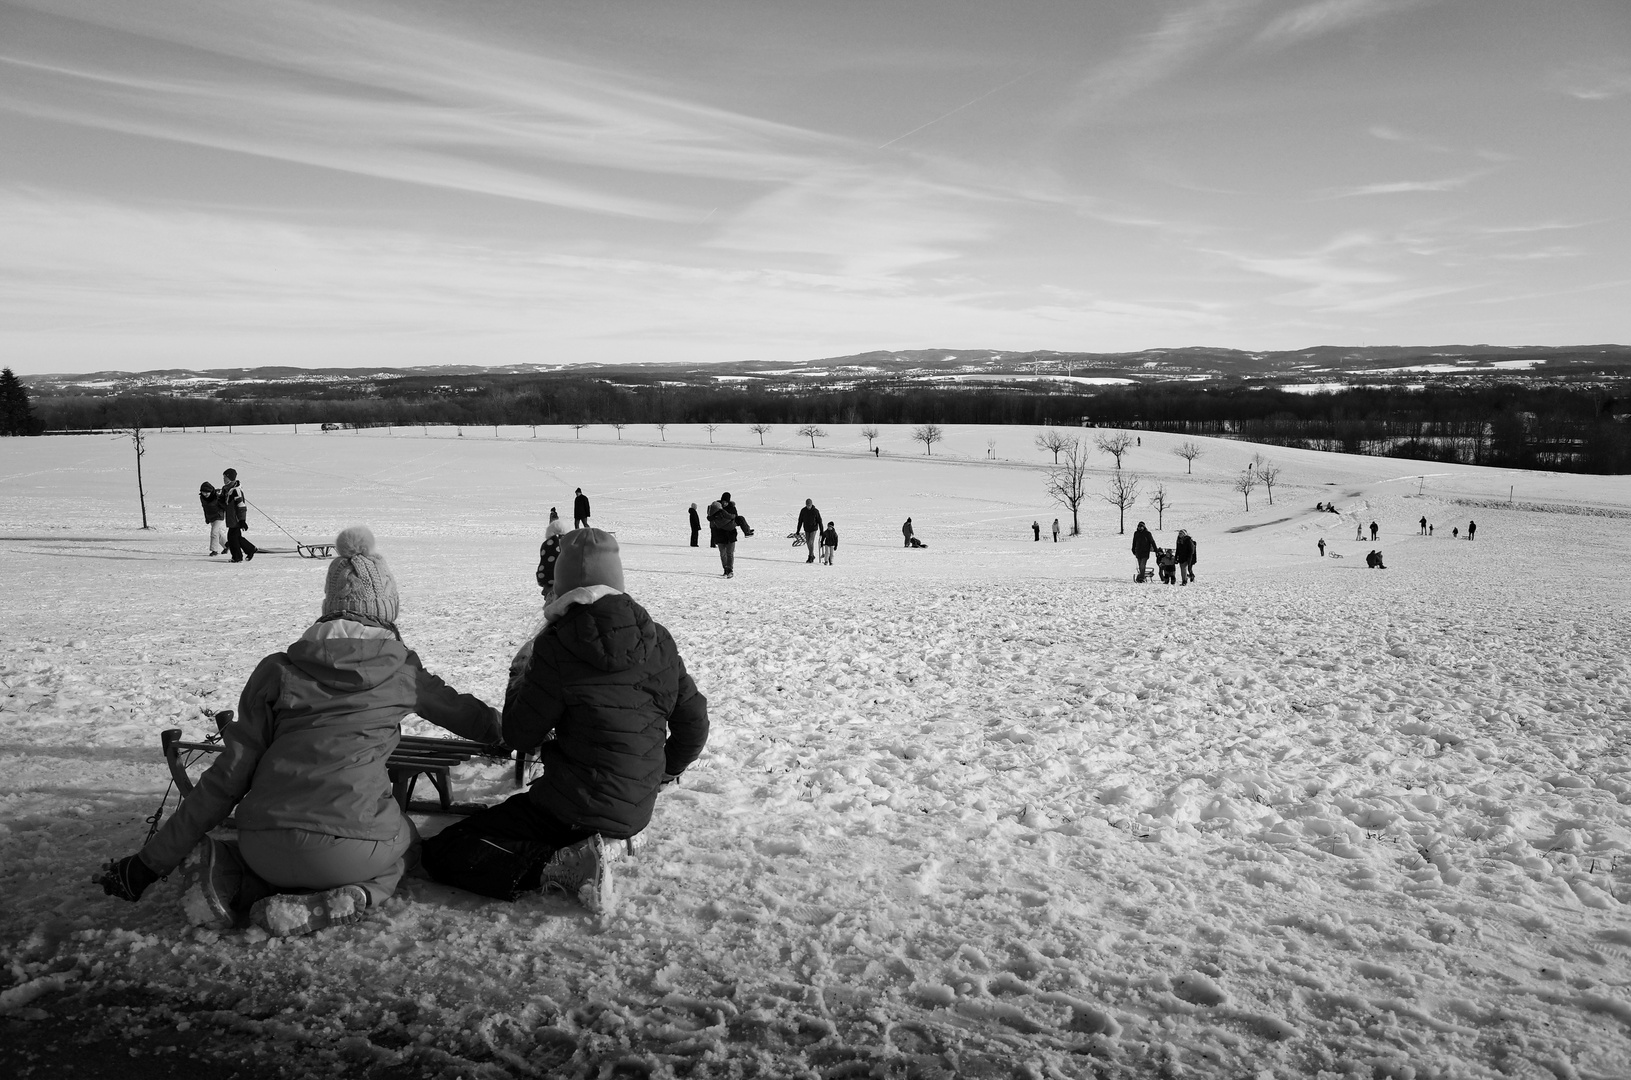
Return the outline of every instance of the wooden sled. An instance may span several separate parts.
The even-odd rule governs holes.
[[[334,557],[334,545],[330,543],[306,544],[297,541],[297,552],[302,558],[319,559],[329,559]]]
[[[448,770],[475,757],[507,761],[514,755],[507,751],[499,756],[491,746],[468,740],[404,735],[387,761],[387,771],[392,787],[392,795],[404,811],[469,815],[482,807],[453,802]],[[223,750],[222,736],[218,733],[199,741],[184,741],[182,729],[168,729],[161,732],[161,746],[168,767],[180,796],[185,800],[195,785],[188,771],[205,757]],[[412,796],[420,775],[427,777],[435,790],[437,800],[413,800]],[[233,712],[225,709],[214,717],[219,728],[232,720]],[[519,786],[525,774],[524,756],[516,762],[515,775]]]

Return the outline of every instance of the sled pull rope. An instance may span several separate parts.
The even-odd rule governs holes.
[[[299,539],[292,534],[266,512],[245,497],[245,502],[259,513],[270,521],[281,531],[298,545],[302,543]]]

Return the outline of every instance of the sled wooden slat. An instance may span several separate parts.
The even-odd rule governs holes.
[[[386,763],[393,797],[404,810],[453,814],[470,814],[480,807],[453,802],[448,770],[477,756],[496,758],[490,747],[475,741],[404,735]],[[221,752],[222,741],[185,741],[181,728],[161,731],[161,746],[168,768],[183,800],[191,793],[195,783],[187,771],[205,755]],[[436,791],[437,801],[413,800],[412,795],[420,775],[427,777]],[[518,786],[522,773],[522,763],[517,761]],[[505,753],[502,759],[507,760],[513,755]]]
[[[334,545],[329,543],[315,544],[307,544],[297,541],[297,552],[302,558],[321,559],[326,559],[334,557]]]

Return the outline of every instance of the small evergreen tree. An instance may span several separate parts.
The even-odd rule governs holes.
[[[0,369],[0,436],[20,436],[39,434],[38,425],[34,416],[26,387],[10,368]]]

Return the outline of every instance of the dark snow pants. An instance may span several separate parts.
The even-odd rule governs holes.
[[[246,537],[242,533],[241,529],[229,526],[227,530],[227,548],[233,562],[243,561],[246,557],[252,559],[259,549]]]
[[[437,881],[488,897],[509,900],[540,887],[542,869],[556,850],[592,836],[593,830],[567,824],[535,805],[526,791],[457,822],[422,843],[421,865]]]

